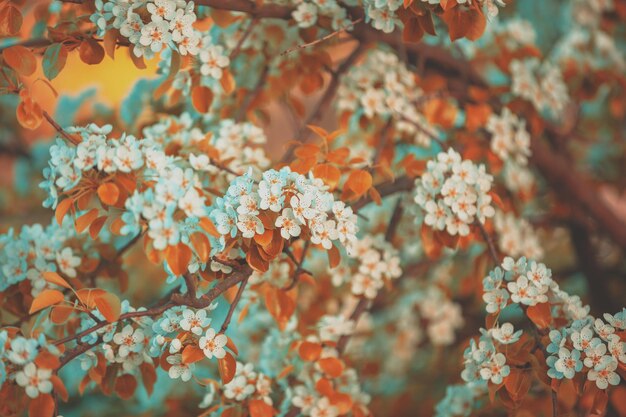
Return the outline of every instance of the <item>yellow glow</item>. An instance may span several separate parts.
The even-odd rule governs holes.
[[[98,101],[112,106],[117,107],[128,94],[135,82],[140,78],[153,78],[156,74],[158,59],[152,59],[146,63],[147,69],[138,69],[133,63],[126,48],[116,50],[115,59],[105,56],[104,60],[98,65],[88,65],[82,62],[77,52],[70,52],[64,70],[51,83],[60,95],[75,95],[89,88],[94,87],[98,88]]]

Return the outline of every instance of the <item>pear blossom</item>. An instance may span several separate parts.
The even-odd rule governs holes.
[[[213,328],[208,328],[204,336],[199,339],[199,347],[203,350],[206,357],[210,359],[214,357],[218,359],[224,358],[226,354],[224,347],[227,342],[227,337],[222,334],[217,334]]]

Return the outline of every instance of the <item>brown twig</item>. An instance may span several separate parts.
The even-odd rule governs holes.
[[[229,310],[220,330],[220,333],[225,333],[230,323],[233,314],[240,300],[249,279],[249,275],[241,281],[238,290],[234,299],[230,306]]]
[[[244,33],[231,53],[229,57],[231,61],[235,59],[238,55],[242,48],[244,43],[251,33],[258,22],[258,18],[254,17],[250,22]]]
[[[491,257],[496,266],[501,262],[491,236],[489,234],[482,223],[479,221],[475,222],[479,228],[487,246]]]
[[[322,110],[329,108],[339,86],[341,77],[356,61],[365,49],[364,44],[359,44],[349,56],[342,63],[332,75],[328,86],[323,95],[310,114],[301,125],[296,135],[296,142],[305,142],[305,136],[308,130],[307,126],[314,123],[320,119]],[[293,142],[286,151],[281,159],[283,163],[289,162],[297,145]]]
[[[365,18],[361,17],[349,23],[348,25],[326,35],[311,42],[297,45],[282,52],[280,55],[283,56],[293,52],[313,46],[328,40],[343,32],[347,30],[353,29],[355,25],[363,21]]]
[[[43,115],[44,117],[53,128],[60,134],[69,141],[75,145],[79,144],[81,142],[77,138],[72,136],[67,132],[45,111],[43,111]]]

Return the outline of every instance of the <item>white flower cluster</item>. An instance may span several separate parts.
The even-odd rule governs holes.
[[[455,339],[455,332],[463,326],[464,322],[461,308],[459,304],[454,302],[438,287],[434,285],[428,285],[423,291],[419,293],[418,301],[415,305],[419,313],[418,317],[421,323],[426,323],[426,332],[431,343],[436,346],[448,346],[454,343]]]
[[[512,93],[517,96],[530,101],[538,112],[547,111],[555,116],[560,115],[569,101],[568,91],[561,72],[557,65],[546,61],[542,65],[537,58],[527,58],[523,60],[513,60],[509,67],[512,77]]]
[[[385,282],[398,278],[402,273],[400,266],[400,259],[398,251],[380,235],[365,235],[364,237],[350,242],[347,247],[347,252],[350,258],[356,261],[356,265],[352,265],[345,268],[341,268],[331,271],[332,281],[335,286],[339,286],[347,281],[351,283],[352,294],[370,299],[375,298],[379,290],[384,286]]]
[[[268,227],[280,229],[282,238],[288,240],[294,237],[298,237],[305,231],[311,242],[327,250],[331,249],[333,242],[338,240],[344,244],[355,239],[357,216],[342,202],[336,201],[321,180],[295,173],[286,167],[279,171],[271,170],[263,172],[261,180],[257,183],[250,172],[233,180],[225,196],[217,199],[210,210],[212,219],[222,237],[222,241],[239,236],[248,239],[265,232],[266,227],[261,219],[262,212],[279,214]]]
[[[200,128],[194,126],[194,120],[189,113],[185,112],[178,116],[170,116],[162,118],[156,123],[142,128],[142,134],[145,139],[165,147],[172,145],[184,148],[196,146],[205,140],[206,136]]]
[[[470,232],[470,226],[474,221],[485,222],[486,218],[494,216],[495,211],[491,204],[492,197],[488,194],[494,178],[485,172],[485,165],[476,166],[471,160],[462,160],[460,154],[450,148],[448,151],[439,153],[436,160],[430,160],[427,164],[427,171],[421,177],[416,180],[416,194],[414,200],[425,212],[424,222],[433,229],[441,231],[445,230],[451,235],[467,236]]]
[[[600,319],[593,320],[590,316],[574,321],[568,326],[560,330],[552,330],[549,334],[551,343],[547,347],[547,351],[552,354],[547,357],[546,361],[549,367],[548,376],[555,379],[571,379],[579,372],[587,371],[587,379],[594,382],[599,389],[607,389],[609,385],[619,385],[620,377],[616,370],[620,363],[626,364],[626,344],[617,331],[626,330],[626,309],[614,315],[604,314],[607,323]]]
[[[267,143],[267,137],[262,129],[248,122],[238,123],[230,119],[221,120],[217,131],[211,144],[220,152],[221,159],[228,161],[227,166],[235,171],[239,171],[249,167],[255,167],[262,170],[269,168],[270,162],[262,146]]]
[[[0,389],[8,378],[24,389],[27,396],[31,398],[36,398],[41,394],[46,394],[51,393],[53,387],[50,379],[54,369],[47,369],[40,365],[37,365],[36,361],[39,351],[43,348],[53,355],[57,356],[61,354],[54,346],[48,345],[42,334],[38,339],[28,338],[13,334],[10,336],[9,332],[1,329],[0,334]]]
[[[274,404],[271,397],[272,390],[270,378],[260,372],[256,372],[252,363],[244,363],[237,361],[236,365],[235,376],[230,382],[222,387],[224,397],[228,400],[238,402],[242,402],[248,399],[262,399],[266,404],[270,405]],[[201,407],[206,409],[213,404],[216,398],[213,387],[204,398]]]
[[[403,0],[364,0],[364,6],[367,17],[373,27],[386,33],[391,33],[400,22],[395,13],[400,7],[403,7]]]
[[[38,224],[23,227],[19,235],[14,235],[12,230],[0,236],[0,292],[27,279],[30,283],[31,295],[35,296],[45,289],[50,288],[58,289],[59,287],[46,281],[43,277],[42,273],[58,271],[65,276],[72,278],[77,277],[77,269],[81,267],[83,253],[77,253],[73,243],[76,242],[77,235],[70,218],[66,218],[61,227],[54,221],[45,228]],[[91,240],[87,239],[82,248],[87,252],[90,248]]]
[[[346,9],[340,6],[336,0],[324,0],[322,1],[298,1],[296,9],[292,12],[292,16],[296,22],[299,28],[305,29],[314,26],[322,16],[330,18],[333,30],[339,30],[348,26],[350,21],[347,17]]]
[[[369,119],[378,118],[384,120],[393,119],[395,130],[401,135],[406,136],[418,144],[428,146],[431,140],[430,136],[437,134],[436,130],[428,123],[423,114],[419,113],[417,103],[423,95],[423,91],[416,85],[414,76],[398,58],[395,54],[380,50],[373,50],[367,54],[363,62],[352,67],[349,71],[341,80],[337,95],[337,106],[339,111],[353,113],[358,117],[364,116]]]
[[[599,25],[603,14],[614,10],[614,0],[595,0],[591,1],[587,0],[574,0],[572,3],[572,16],[575,22],[579,25],[585,27],[596,29]]]
[[[230,63],[230,59],[223,46],[214,44],[213,45],[211,36],[208,35],[204,37],[203,36],[200,48],[201,52],[199,53],[197,65],[199,66],[199,71],[202,76],[211,78],[219,81],[223,75],[224,69],[228,67]]]
[[[624,53],[620,50],[613,37],[604,31],[598,30],[591,30],[579,27],[575,27],[566,34],[561,40],[555,50],[555,58],[564,65],[570,62],[577,62],[581,67],[585,68],[604,69],[617,68],[623,71],[626,67],[626,59]]]
[[[548,290],[553,289],[558,289],[558,285],[551,279],[551,271],[543,264],[533,261],[527,262],[524,256],[517,261],[510,257],[505,257],[501,267],[496,267],[483,281],[484,294],[482,299],[487,303],[486,312],[496,314],[509,304],[509,300],[513,303],[531,306],[548,301]]]
[[[501,39],[508,48],[514,50],[521,46],[534,45],[536,41],[537,35],[533,25],[530,21],[518,18],[513,19],[499,20],[493,25],[494,33],[499,39]]]
[[[492,332],[488,332],[481,328],[482,334],[477,345],[475,339],[471,339],[470,346],[464,351],[464,369],[461,374],[462,379],[468,383],[479,383],[483,381],[488,381],[496,385],[502,383],[504,378],[510,374],[510,368],[506,363],[506,356],[498,350],[500,343]]]
[[[84,176],[93,180],[100,181],[102,176],[118,173],[137,173],[141,178],[154,180],[154,186],[140,191],[136,190],[126,201],[125,206],[127,211],[122,217],[125,223],[122,234],[138,234],[141,228],[140,222],[145,220],[149,227],[148,235],[153,241],[153,246],[160,251],[180,241],[180,222],[173,217],[177,210],[184,212],[187,217],[206,217],[205,202],[200,181],[194,170],[187,165],[180,163],[185,161],[166,154],[163,145],[149,138],[138,139],[131,135],[123,135],[118,139],[108,138],[107,134],[112,130],[110,124],[101,128],[91,125],[85,128],[72,128],[67,131],[80,133],[82,140],[77,146],[69,145],[60,138],[51,148],[50,168],[46,176],[50,196],[57,196],[60,192],[72,190]],[[51,206],[56,206],[56,199]]]
[[[516,260],[507,256],[503,261],[501,266],[495,268],[483,281],[484,294],[482,299],[487,303],[486,308],[487,313],[496,314],[510,304],[516,304],[528,306],[533,306],[539,303],[551,302],[554,306],[552,310],[553,317],[561,317],[567,321],[581,320],[589,317],[589,306],[583,305],[579,297],[570,295],[566,292],[560,289],[558,284],[552,278],[551,270],[543,264],[522,257]]]
[[[501,160],[505,161],[509,160],[518,165],[525,166],[531,153],[530,148],[530,135],[527,130],[525,120],[521,119],[512,113],[508,108],[504,108],[500,115],[492,114],[487,121],[486,130],[492,135],[491,142],[491,149]]]
[[[93,124],[83,128],[68,128],[68,133],[80,135],[81,141],[75,146],[60,139],[50,149],[49,167],[43,171],[46,178],[41,187],[47,189],[49,197],[43,205],[56,207],[59,195],[65,192],[73,193],[85,187],[91,187],[114,175],[126,176],[127,181],[115,183],[130,195],[124,204],[122,235],[136,235],[146,224],[153,247],[159,251],[182,241],[187,244],[192,233],[199,231],[198,220],[208,216],[204,187],[209,185],[209,181],[225,181],[227,174],[211,164],[209,148],[219,155],[220,160],[226,158],[226,166],[239,168],[253,164],[265,165],[268,161],[261,146],[266,140],[262,130],[248,123],[237,124],[229,121],[223,123],[217,128],[218,134],[211,145],[210,137],[202,133],[187,113],[178,117],[167,118],[143,130],[144,138],[138,139],[130,135],[124,135],[120,138],[110,138],[111,126],[99,127]],[[191,267],[196,269],[201,266],[194,260]],[[169,149],[175,149],[178,155],[172,155]],[[145,187],[137,181],[147,181]]]
[[[503,253],[512,257],[519,257],[524,256],[531,259],[539,259],[543,258],[543,251],[539,239],[531,225],[524,218],[519,218],[512,213],[505,213],[497,210],[494,220],[495,229],[498,236],[498,246]]]
[[[164,49],[169,48],[176,50],[182,55],[197,55],[200,41],[199,32],[193,29],[193,24],[196,20],[193,1],[177,0],[95,0],[96,11],[91,15],[91,20],[96,25],[99,36],[103,36],[106,31],[112,29],[117,29],[121,35],[128,39],[132,46],[132,50],[135,56],[139,57],[143,56],[149,59]]]
[[[530,195],[535,185],[535,177],[530,169],[526,167],[521,167],[509,161],[505,162],[502,174],[504,184],[508,190],[525,195]]]

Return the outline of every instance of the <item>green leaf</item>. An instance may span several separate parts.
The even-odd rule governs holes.
[[[54,79],[60,72],[64,68],[67,58],[68,53],[61,43],[56,43],[46,48],[44,55],[42,63],[44,74],[49,80]]]

